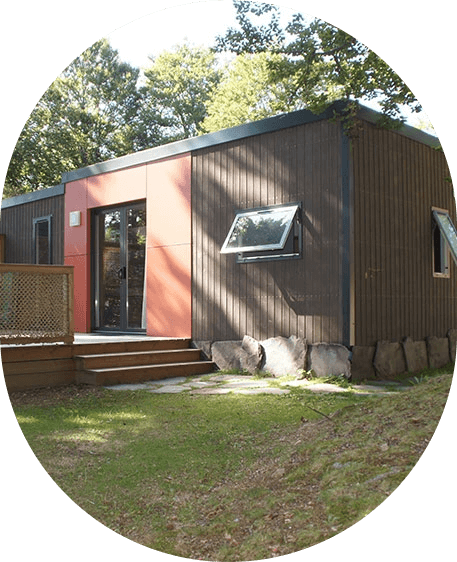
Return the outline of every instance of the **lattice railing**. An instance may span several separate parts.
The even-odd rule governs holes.
[[[0,342],[10,344],[20,343],[59,342],[72,343],[74,338],[73,309],[73,266],[24,265],[20,264],[0,264]]]

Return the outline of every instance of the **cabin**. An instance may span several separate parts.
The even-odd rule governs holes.
[[[308,343],[329,342],[348,347],[373,347],[380,341],[423,340],[428,337],[446,338],[449,331],[457,328],[456,207],[447,164],[437,138],[408,126],[393,130],[377,127],[378,113],[359,105],[356,123],[349,132],[334,112],[342,107],[338,103],[319,115],[303,110],[164,145],[63,174],[60,185],[2,201],[0,232],[5,238],[4,257],[6,262],[74,265],[75,332],[83,333],[145,334],[152,337],[187,338],[197,341],[241,340],[246,334],[259,341],[278,336],[304,338]]]

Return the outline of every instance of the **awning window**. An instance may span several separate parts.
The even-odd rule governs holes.
[[[264,259],[272,259],[297,257],[301,252],[300,203],[289,204],[242,210],[237,212],[228,234],[221,249],[222,254],[234,253],[238,255],[238,261],[243,262]]]
[[[450,217],[448,212],[439,210],[433,210],[433,215],[437,225],[442,235],[447,243],[453,258],[457,265],[457,230]]]

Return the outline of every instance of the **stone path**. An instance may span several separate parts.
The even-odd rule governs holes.
[[[177,377],[160,380],[134,384],[123,384],[106,387],[112,390],[146,390],[152,393],[161,394],[173,394],[185,392],[195,395],[210,395],[234,393],[239,394],[288,394],[291,387],[302,387],[312,392],[323,393],[338,393],[350,391],[359,394],[388,394],[406,388],[397,383],[378,383],[359,385],[354,385],[349,388],[343,388],[337,385],[328,383],[293,379],[293,380],[269,378],[256,379],[250,376],[239,375],[216,374],[187,377]],[[280,386],[273,386],[269,383],[273,383]]]

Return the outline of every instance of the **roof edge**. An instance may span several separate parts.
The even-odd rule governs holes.
[[[23,204],[38,200],[63,194],[67,183],[94,176],[186,154],[190,152],[231,142],[292,127],[330,119],[347,107],[348,101],[341,100],[333,103],[324,112],[317,114],[305,109],[279,115],[252,122],[211,133],[162,145],[64,173],[59,185],[2,200],[2,209]],[[439,138],[408,125],[402,125],[401,129],[394,129],[395,132],[417,141],[435,148],[440,146]],[[380,113],[357,102],[358,106],[357,116],[361,119],[376,125],[380,117]]]
[[[275,116],[233,127],[216,132],[178,141],[148,149],[72,171],[64,173],[62,177],[62,183],[68,183],[103,173],[111,172],[151,162],[226,143],[262,134],[269,133],[295,126],[332,118],[335,112],[344,109],[346,102],[336,102],[320,114],[316,114],[306,109],[296,111]]]
[[[2,200],[1,204],[1,208],[4,209],[48,198],[53,197],[60,195],[64,195],[65,191],[65,185],[62,183],[52,187],[42,189],[8,198]]]

